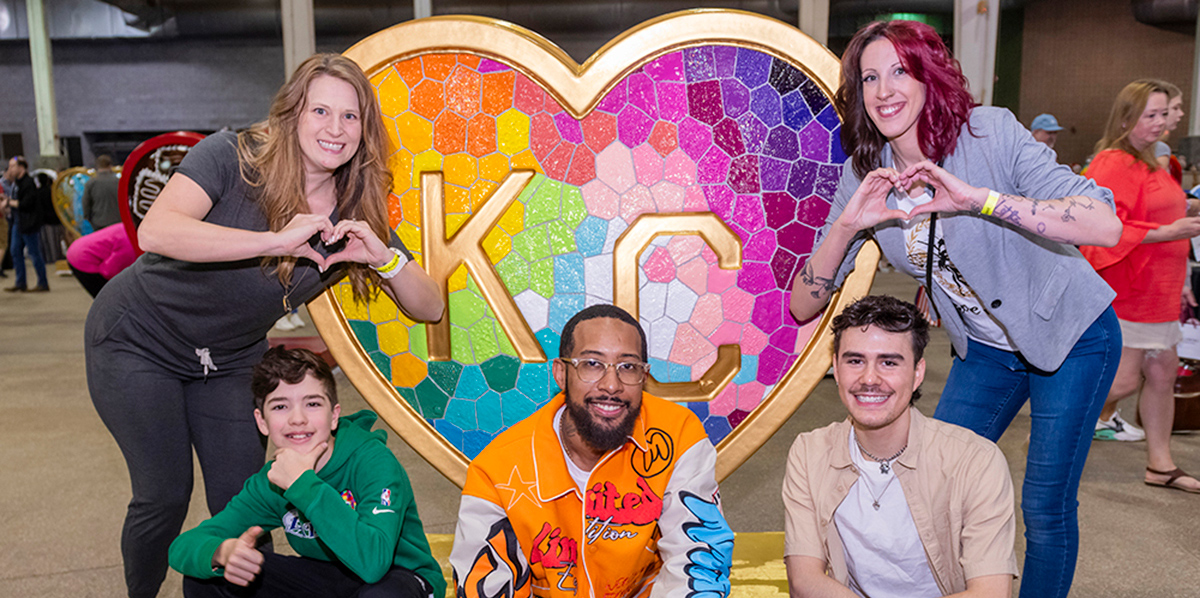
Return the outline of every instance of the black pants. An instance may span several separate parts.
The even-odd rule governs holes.
[[[80,283],[94,299],[107,282],[106,278],[100,274],[96,273],[85,272],[78,270],[75,266],[68,263],[71,270],[74,275]]]
[[[1,262],[0,260],[0,274],[5,270],[13,269],[12,255],[9,249],[9,243],[5,242],[3,249],[3,257]],[[13,228],[11,219],[5,217],[5,221],[1,225],[5,227],[8,231],[7,240],[11,240],[13,235],[17,232]]]
[[[166,332],[149,328],[125,311],[101,305],[90,312],[85,332],[85,351],[89,390],[96,410],[122,451],[130,474],[132,494],[122,532],[121,543],[128,597],[155,597],[166,574],[168,546],[180,532],[187,513],[193,486],[193,448],[203,471],[209,513],[217,514],[242,487],[245,480],[263,467],[266,449],[253,417],[253,399],[250,389],[251,367],[223,367],[204,378],[197,362],[183,363],[182,355],[167,355],[168,349],[151,341],[163,338]]]
[[[301,598],[305,597],[326,598],[429,598],[432,591],[424,580],[410,570],[395,565],[380,581],[368,585],[341,564],[300,557],[266,554],[261,574],[247,587],[236,586],[221,578],[202,580],[190,577],[184,577],[183,591],[185,598]]]

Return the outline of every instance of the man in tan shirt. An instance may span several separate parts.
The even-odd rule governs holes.
[[[964,428],[927,418],[913,407],[925,372],[923,352],[928,339],[928,325],[914,305],[890,297],[868,296],[852,304],[833,320],[835,372],[840,398],[850,414],[847,420],[798,436],[790,451],[783,487],[785,510],[785,560],[792,597],[915,596],[1009,597],[1017,569],[1014,551],[1015,527],[1013,486],[1005,457],[994,444]]]

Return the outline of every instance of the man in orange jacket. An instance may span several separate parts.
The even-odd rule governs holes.
[[[733,535],[721,511],[715,473],[716,452],[697,417],[689,409],[642,392],[648,369],[646,335],[636,319],[612,305],[595,305],[576,314],[563,328],[559,358],[552,363],[555,380],[563,390],[551,402],[497,437],[470,465],[462,499],[454,547],[450,558],[459,597],[567,597],[685,596],[713,598],[728,596]]]

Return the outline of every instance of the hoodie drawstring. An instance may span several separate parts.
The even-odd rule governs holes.
[[[217,366],[212,362],[210,351],[207,347],[205,348],[196,348],[195,353],[199,358],[200,364],[204,369],[204,377],[206,381],[210,369],[214,371],[218,370]]]

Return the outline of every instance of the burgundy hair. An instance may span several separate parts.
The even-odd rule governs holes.
[[[925,101],[917,126],[920,149],[927,159],[939,161],[954,151],[961,126],[967,123],[971,109],[976,105],[968,90],[968,82],[959,65],[934,29],[928,25],[916,21],[894,20],[886,22],[872,22],[857,32],[850,42],[842,58],[842,79],[834,100],[835,106],[844,119],[841,133],[843,148],[851,156],[855,173],[861,178],[880,165],[880,154],[886,141],[867,113],[862,98],[861,57],[866,47],[876,39],[887,39],[893,44],[902,64],[911,76],[926,86]]]

